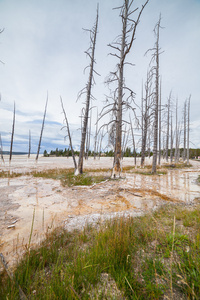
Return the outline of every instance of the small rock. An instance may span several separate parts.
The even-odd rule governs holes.
[[[14,220],[11,224],[15,224],[18,220]]]
[[[10,225],[6,228],[8,229],[15,228],[15,225]]]

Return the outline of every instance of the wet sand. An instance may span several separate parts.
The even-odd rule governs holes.
[[[46,232],[58,226],[64,226],[68,229],[81,228],[87,222],[94,223],[107,218],[111,218],[117,215],[129,215],[136,216],[157,208],[167,202],[179,202],[187,204],[191,204],[195,198],[200,197],[200,186],[195,182],[200,173],[200,162],[192,162],[193,168],[178,170],[169,170],[168,174],[159,176],[155,175],[149,176],[128,172],[123,174],[124,178],[118,181],[107,181],[93,186],[85,187],[63,187],[58,180],[35,178],[29,175],[22,176],[9,179],[5,178],[0,178],[0,252],[3,253],[10,265],[15,264],[20,258],[22,254],[27,248],[31,230],[32,223],[34,217],[33,232],[31,243],[31,247],[38,243],[45,237]],[[31,171],[58,168],[73,168],[73,163],[71,158],[52,157],[48,158],[40,157],[36,165],[34,156],[29,160],[24,156],[14,156],[10,167],[7,156],[4,164],[1,162],[0,170],[20,173],[24,174]],[[107,158],[95,159],[91,158],[83,164],[85,168],[112,168],[112,158]],[[124,166],[134,165],[134,158],[126,158],[122,161]],[[150,160],[145,163],[150,164]],[[110,171],[106,174],[110,176]]]

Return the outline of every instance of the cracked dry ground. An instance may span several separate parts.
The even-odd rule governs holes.
[[[31,176],[23,176],[11,179],[3,178],[0,179],[0,250],[3,253],[10,265],[15,264],[27,246],[31,229],[34,214],[34,223],[31,244],[33,246],[45,237],[45,233],[55,227],[64,225],[67,229],[82,228],[87,222],[94,223],[106,218],[110,218],[117,215],[132,216],[140,215],[152,209],[155,209],[167,202],[177,202],[190,203],[200,195],[200,188],[196,183],[196,179],[200,173],[200,164],[196,164],[191,169],[179,170],[170,170],[167,175],[159,176],[148,176],[132,173],[123,174],[124,178],[120,180],[110,181],[109,180],[93,186],[85,187],[63,187],[58,180],[35,178]]]

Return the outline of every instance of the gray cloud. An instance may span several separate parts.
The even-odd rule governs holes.
[[[15,100],[17,109],[16,124],[16,134],[19,138],[19,149],[20,147],[20,136],[22,136],[21,143],[28,133],[29,127],[33,126],[33,136],[37,136],[40,131],[40,124],[33,121],[42,120],[47,91],[49,95],[49,101],[47,113],[47,121],[55,123],[45,125],[44,142],[52,141],[62,146],[63,136],[60,130],[63,120],[59,97],[61,94],[70,123],[74,129],[75,144],[78,144],[79,135],[75,129],[80,127],[80,117],[83,100],[76,102],[78,92],[85,86],[87,79],[87,72],[84,76],[83,71],[88,62],[84,53],[89,44],[89,36],[81,28],[91,28],[95,19],[97,2],[92,0],[79,0],[75,1],[57,0],[28,1],[22,0],[6,0],[0,2],[0,28],[6,28],[0,36],[0,58],[6,65],[0,64],[0,90],[2,97],[0,104],[0,131],[4,133],[3,138],[7,140],[11,131],[13,103]],[[136,93],[136,101],[140,104],[141,83],[145,76],[151,55],[144,56],[145,51],[154,45],[153,29],[161,12],[162,16],[162,24],[164,28],[161,32],[160,44],[164,52],[161,56],[160,60],[163,90],[162,95],[164,104],[171,89],[174,99],[179,98],[179,112],[181,117],[183,102],[191,95],[191,136],[197,146],[200,147],[198,134],[199,130],[199,79],[200,62],[199,58],[200,48],[199,34],[200,22],[199,18],[200,10],[200,2],[196,0],[170,0],[166,1],[150,0],[148,5],[145,9],[139,25],[133,50],[129,56],[129,61],[135,64],[135,67],[127,67],[126,72],[127,82]],[[107,46],[120,32],[121,26],[117,11],[111,9],[122,4],[121,0],[109,1],[99,0],[100,11],[99,30],[97,40],[96,59],[97,63],[96,68],[102,77],[96,77],[97,84],[94,88],[93,93],[97,100],[93,105],[98,105],[100,110],[108,90],[103,83],[110,70],[114,70],[116,60],[108,54],[110,50]],[[140,5],[139,0],[134,3]]]

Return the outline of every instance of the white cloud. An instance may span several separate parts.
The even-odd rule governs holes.
[[[34,124],[34,120],[42,120],[47,91],[49,95],[49,102],[47,110],[47,121],[62,123],[63,119],[59,96],[62,95],[64,104],[70,124],[74,124],[76,128],[80,127],[80,117],[83,99],[76,103],[77,94],[85,85],[87,81],[87,72],[84,76],[83,71],[88,62],[84,53],[89,44],[89,35],[83,32],[82,28],[91,28],[94,24],[97,2],[92,0],[79,0],[75,1],[57,0],[32,0],[28,1],[22,0],[6,0],[0,2],[0,28],[6,28],[0,36],[0,59],[5,62],[5,65],[0,64],[0,90],[2,97],[0,104],[0,130],[8,137],[11,130],[13,104],[15,100],[18,112],[16,116],[16,135],[28,135],[29,127],[32,126],[32,134],[36,137],[40,131],[40,124]],[[150,56],[144,57],[145,51],[153,46],[155,41],[153,33],[153,29],[161,12],[162,16],[162,24],[165,28],[161,30],[160,45],[165,52],[161,55],[160,60],[163,90],[162,95],[165,103],[171,89],[174,98],[178,97],[181,115],[182,105],[186,98],[191,94],[191,119],[194,125],[199,118],[199,92],[200,62],[199,58],[200,48],[199,34],[200,22],[200,2],[195,0],[170,0],[166,1],[150,0],[142,15],[138,29],[132,51],[128,57],[131,62],[137,65],[132,68],[128,67],[126,71],[127,82],[137,94],[136,101],[140,104],[141,83],[145,76]],[[97,37],[96,56],[97,63],[96,68],[102,77],[96,77],[97,84],[94,88],[93,93],[97,100],[94,104],[102,107],[102,102],[105,98],[104,94],[108,92],[103,83],[107,74],[115,68],[116,60],[112,57],[107,55],[111,50],[106,46],[121,32],[121,25],[118,11],[111,9],[122,4],[122,0],[113,0],[109,1],[99,0],[100,11],[99,20],[99,32]],[[58,137],[57,143],[62,144],[62,134],[57,126],[45,126],[44,137],[53,141],[53,134]],[[193,128],[193,133],[198,144],[198,130]],[[80,134],[73,133],[76,138],[76,145]],[[142,4],[139,0],[135,4]]]

